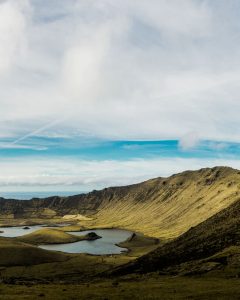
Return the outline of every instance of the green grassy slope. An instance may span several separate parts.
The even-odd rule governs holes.
[[[143,183],[129,187],[128,192],[121,195],[117,194],[113,194],[111,199],[102,203],[98,211],[94,216],[94,221],[86,222],[86,226],[90,224],[101,227],[107,226],[120,227],[142,232],[147,235],[160,238],[175,238],[190,228],[204,221],[216,213],[227,207],[238,199],[240,194],[240,171],[229,168],[218,167],[211,169],[204,169],[197,171],[187,171],[164,179],[160,178],[147,181]]]
[[[168,267],[181,264],[182,263],[211,257],[210,261],[214,262],[226,263],[226,259],[220,259],[219,252],[216,256],[214,261],[213,255],[222,250],[231,246],[240,246],[240,200],[230,206],[204,222],[191,229],[173,241],[159,247],[155,250],[131,263],[116,270],[116,273],[123,274],[130,272],[150,272],[158,270],[162,270]],[[235,254],[239,256],[239,250],[234,252],[230,253],[231,255]],[[240,271],[240,261],[239,263],[239,273]]]
[[[0,266],[8,266],[27,265],[31,265],[44,263],[58,261],[64,261],[68,259],[68,256],[62,253],[51,251],[44,250],[21,242],[18,242],[11,238],[0,238]]]

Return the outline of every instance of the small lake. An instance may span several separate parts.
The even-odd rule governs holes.
[[[78,232],[70,232],[70,234],[81,236],[86,234],[90,232],[94,232],[103,238],[91,241],[80,241],[73,243],[64,244],[44,245],[38,246],[42,249],[60,251],[70,253],[86,253],[95,255],[114,254],[119,254],[123,252],[127,251],[127,249],[119,247],[115,244],[117,244],[124,241],[131,236],[132,232],[126,230],[116,229],[98,229],[94,230],[89,230]],[[22,228],[25,226],[19,227],[5,227],[0,228],[4,232],[0,234],[0,236],[9,237],[15,237],[20,236],[31,233],[39,229],[46,228],[52,228],[50,227],[44,227],[40,225],[35,226],[31,226],[26,230]]]
[[[60,251],[70,253],[85,253],[97,255],[112,254],[119,254],[123,252],[127,251],[127,249],[116,246],[116,244],[124,241],[131,236],[132,232],[124,230],[116,229],[99,229],[95,230],[91,230],[79,232],[72,232],[70,233],[79,236],[84,235],[90,232],[94,232],[103,238],[91,241],[81,241],[73,243],[63,244],[47,245],[39,246],[43,249]]]
[[[61,223],[63,224],[59,224],[56,228],[56,226],[47,226],[43,225],[25,226],[29,228],[30,229],[24,229],[25,225],[24,226],[8,227],[0,227],[0,230],[4,232],[2,233],[0,233],[0,236],[7,237],[16,237],[28,234],[40,229],[47,228],[52,228],[57,229],[58,227],[67,226],[70,224],[66,223]]]
[[[0,230],[4,232],[2,233],[0,233],[0,236],[7,237],[16,237],[28,234],[33,232],[39,229],[43,229],[44,227],[40,225],[35,225],[37,226],[29,226],[28,225],[29,229],[22,229],[26,226],[12,227],[1,227]]]

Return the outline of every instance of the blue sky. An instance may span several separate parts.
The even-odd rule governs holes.
[[[166,176],[189,169],[197,169],[203,167],[212,167],[218,165],[228,165],[234,167],[240,167],[239,156],[240,148],[240,144],[231,142],[199,141],[196,144],[186,148],[180,140],[142,141],[107,141],[92,139],[94,140],[79,138],[59,138],[35,137],[28,138],[15,148],[10,143],[8,139],[2,141],[5,146],[0,149],[2,175],[0,176],[1,188],[2,193],[7,192],[29,192],[34,191],[62,193],[63,191],[73,193],[103,188],[107,186],[123,185],[142,181],[151,178],[161,176]]]
[[[240,143],[208,141],[198,141],[198,143],[190,148],[183,148],[179,140],[142,141],[114,141],[92,140],[60,138],[34,137],[30,137],[17,148],[12,147],[8,139],[2,141],[5,146],[0,149],[0,153],[1,157],[10,158],[14,158],[18,157],[24,159],[32,158],[41,156],[42,158],[58,157],[66,159],[70,157],[83,160],[120,160],[143,159],[168,158],[178,158],[221,159],[225,158],[234,159],[238,159],[240,151]]]
[[[226,165],[238,168],[240,149],[239,119],[240,103],[240,42],[239,1],[209,0],[115,0],[68,0],[21,0],[2,0],[0,4],[0,170],[0,191],[68,190],[81,191],[113,185],[129,184],[157,176],[166,176],[185,170],[217,165]]]

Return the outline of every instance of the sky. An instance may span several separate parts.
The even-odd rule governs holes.
[[[91,0],[0,0],[0,191],[89,191],[110,186],[131,184],[155,177],[166,176],[186,170],[221,165],[239,168],[240,140],[240,2],[236,0]]]

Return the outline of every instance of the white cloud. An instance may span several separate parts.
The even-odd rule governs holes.
[[[198,132],[202,139],[231,140],[239,141],[240,136],[236,129],[240,126],[238,112],[240,108],[240,86],[239,82],[240,68],[236,62],[240,59],[240,44],[237,38],[239,17],[235,11],[233,1],[215,7],[212,1],[177,0],[123,1],[60,1],[50,0],[44,5],[39,1],[18,1],[8,0],[0,3],[0,136],[12,136],[16,139],[34,132],[50,123],[65,117],[65,121],[56,125],[57,130],[69,135],[74,131],[83,131],[95,136],[110,139],[159,139],[180,138],[190,132]],[[222,22],[223,17],[232,21]]]
[[[66,190],[80,191],[104,188],[108,186],[124,185],[131,184],[159,176],[164,177],[186,170],[195,170],[204,167],[212,167],[217,165],[230,166],[236,168],[240,168],[240,161],[236,160],[212,159],[188,159],[172,158],[152,159],[146,160],[142,159],[123,161],[110,160],[100,161],[89,161],[70,159],[49,159],[37,158],[33,160],[24,158],[19,159],[3,160],[0,161],[1,176],[0,177],[0,191],[19,190],[23,189],[31,191],[41,187],[42,190],[49,190],[53,191]]]
[[[204,36],[209,36],[210,32],[209,30],[209,26],[211,22],[211,12],[208,8],[205,2],[201,1],[197,1],[185,0],[181,1],[175,0],[170,1],[166,0],[153,0],[150,2],[146,0],[140,1],[142,2],[136,0],[132,1],[124,1],[130,6],[132,11],[134,11],[139,18],[144,21],[151,26],[154,27],[167,34],[180,34],[193,37],[197,35],[201,37]]]
[[[62,80],[65,91],[66,97],[78,101],[82,103],[94,100],[101,91],[101,87],[104,83],[102,79],[104,71],[103,67],[103,63],[108,51],[109,35],[108,29],[106,30],[97,28],[96,33],[90,36],[83,38],[75,45],[66,51],[63,60]]]
[[[25,37],[26,25],[28,14],[28,1],[23,0],[21,1],[13,1],[3,1],[0,5],[0,75],[3,75],[10,70],[14,63],[17,63],[17,59],[21,54],[25,47]]]
[[[185,150],[192,149],[196,147],[200,141],[198,134],[195,132],[190,132],[186,134],[179,139],[179,145],[181,149]]]

